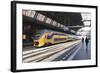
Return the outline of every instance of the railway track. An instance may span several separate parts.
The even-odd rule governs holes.
[[[76,41],[74,41],[66,43],[59,44],[47,47],[43,48],[36,49],[23,52],[22,57],[23,55],[23,63],[37,62],[44,61],[52,61],[55,57],[60,56],[56,54],[60,54],[58,53],[62,54],[59,52],[64,52],[64,50],[67,51],[71,48],[68,47],[72,47],[75,46],[78,42],[79,44],[80,40]],[[58,56],[53,57],[51,57],[55,55],[56,55]]]

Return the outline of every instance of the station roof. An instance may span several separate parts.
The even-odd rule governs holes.
[[[74,30],[75,31],[79,30],[81,28],[83,28],[78,26],[84,26],[83,21],[82,23],[82,18],[81,13],[69,12],[60,12],[46,11],[36,11],[38,12],[56,21],[64,25],[70,29]]]

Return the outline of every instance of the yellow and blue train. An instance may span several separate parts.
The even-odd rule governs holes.
[[[32,44],[36,47],[42,47],[42,46],[54,44],[68,41],[73,40],[74,40],[70,35],[63,33],[49,30],[43,29],[45,30],[41,29],[43,30],[38,30],[33,38],[34,43]]]

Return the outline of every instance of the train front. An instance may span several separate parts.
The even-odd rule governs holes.
[[[33,40],[34,42],[33,46],[34,45],[36,47],[41,47],[45,45],[45,34],[43,30],[38,30],[34,36]]]

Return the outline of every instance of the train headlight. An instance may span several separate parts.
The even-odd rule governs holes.
[[[36,45],[39,45],[39,42],[37,41],[33,43]]]

